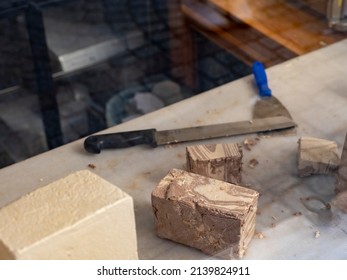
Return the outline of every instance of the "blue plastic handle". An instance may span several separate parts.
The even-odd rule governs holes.
[[[264,66],[262,63],[257,61],[258,62],[253,63],[252,68],[256,83],[259,90],[259,92],[260,96],[264,97],[265,96],[271,96],[272,94],[271,90],[268,85],[267,77]]]

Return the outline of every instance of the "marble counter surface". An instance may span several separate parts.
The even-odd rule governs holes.
[[[320,200],[330,202],[334,197],[334,177],[322,175],[303,178],[297,177],[296,170],[297,142],[301,136],[311,136],[336,141],[341,152],[347,129],[347,41],[343,41],[322,49],[267,69],[269,83],[274,95],[285,105],[298,125],[296,132],[285,136],[278,135],[263,137],[250,150],[244,149],[243,168],[243,184],[251,187],[260,192],[259,205],[256,227],[256,234],[251,243],[245,259],[347,259],[347,216],[333,206],[331,210],[325,210]],[[185,168],[185,149],[188,143],[183,143],[155,148],[140,146],[124,149],[102,151],[100,155],[87,154],[83,148],[83,139],[77,141],[0,170],[0,207],[39,187],[43,186],[76,170],[87,169],[89,164],[96,166],[92,171],[121,188],[134,198],[139,255],[140,259],[206,259],[210,257],[196,250],[170,241],[159,239],[155,234],[150,198],[150,194],[155,186],[167,173],[171,168]],[[167,129],[245,120],[251,119],[253,106],[258,98],[252,75],[243,78],[133,120],[108,129],[106,133],[145,128]],[[245,138],[255,138],[255,135],[240,136],[193,142],[197,143],[243,143]],[[255,166],[247,164],[254,158],[260,163]]]

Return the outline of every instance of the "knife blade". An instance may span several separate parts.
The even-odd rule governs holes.
[[[155,129],[148,129],[122,132],[105,134],[93,135],[86,138],[84,142],[84,147],[87,152],[94,153],[100,153],[102,149],[124,148],[142,144],[146,144],[155,147],[162,145],[191,141],[200,140],[246,134],[260,132],[266,132],[295,127],[296,125],[293,121],[285,117],[279,116],[281,117],[273,117],[243,121],[220,124],[183,128],[159,131]]]

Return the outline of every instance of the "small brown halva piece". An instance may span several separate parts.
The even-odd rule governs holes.
[[[229,144],[219,144],[201,145],[189,146],[186,148],[187,166],[188,171],[215,179],[237,184],[241,183],[242,157],[242,148],[237,144],[231,143]]]
[[[345,141],[343,149],[339,166],[337,173],[337,178],[335,186],[335,189],[336,193],[339,193],[343,191],[347,191],[347,135],[346,133]]]
[[[253,169],[254,168],[259,164],[258,160],[254,159],[251,159],[249,162],[248,166]]]
[[[246,150],[251,151],[251,147],[255,146],[257,144],[257,140],[258,142],[260,138],[256,138],[254,139],[250,138],[246,138],[243,142],[243,146],[244,146]]]
[[[172,169],[160,182],[155,188],[152,193],[152,205],[154,213],[156,230],[158,237],[165,238],[198,249],[208,254],[222,258],[229,259],[234,257],[239,258],[243,257],[251,240],[255,230],[255,224],[258,196],[260,195],[256,191],[182,170]]]
[[[301,177],[309,176],[315,174],[333,174],[336,170],[339,164],[339,160],[337,144],[333,141],[326,140],[317,138],[307,137],[301,137],[298,142],[298,163],[297,167],[298,171],[298,176]]]

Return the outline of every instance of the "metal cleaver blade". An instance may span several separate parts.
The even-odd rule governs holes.
[[[255,62],[252,67],[253,72],[255,79],[259,92],[260,97],[254,106],[253,111],[253,118],[255,119],[259,118],[259,119],[271,117],[277,117],[281,116],[293,120],[289,112],[283,105],[276,97],[272,95],[272,92],[268,85],[267,77],[264,66],[261,62]],[[289,129],[272,133],[272,136],[284,136],[291,135],[296,133],[296,127]],[[266,132],[263,134],[267,134]]]
[[[288,117],[286,118],[293,119],[288,111],[283,105],[275,96],[270,96],[272,97],[263,97],[257,101],[253,109],[253,118],[263,118],[279,116]]]
[[[276,97],[272,95],[272,92],[268,85],[267,77],[264,66],[261,62],[255,62],[252,67],[253,72],[257,86],[259,91],[260,99],[256,103],[253,110],[253,119],[259,118],[263,118],[279,116],[288,117],[286,118],[293,119],[288,111],[283,105]]]

